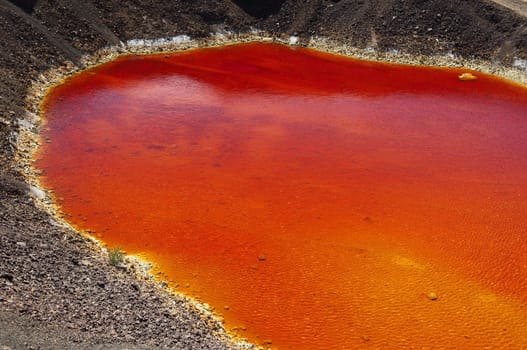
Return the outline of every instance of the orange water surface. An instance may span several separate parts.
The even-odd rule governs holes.
[[[51,91],[44,104],[46,124],[36,166],[43,170],[42,183],[54,191],[56,200],[71,223],[91,231],[110,247],[118,246],[151,260],[173,288],[209,304],[225,319],[227,329],[256,343],[281,349],[527,349],[527,88],[476,72],[477,80],[461,81],[457,76],[467,71],[393,65],[361,61],[277,44],[252,43],[163,55],[124,57],[73,76]]]

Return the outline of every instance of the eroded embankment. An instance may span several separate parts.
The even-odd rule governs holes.
[[[287,37],[283,39],[275,38],[256,33],[232,36],[222,35],[209,40],[191,41],[187,36],[155,41],[145,41],[141,40],[129,42],[126,47],[114,48],[107,49],[93,56],[84,58],[83,62],[88,66],[108,61],[122,54],[139,53],[180,50],[197,47],[214,46],[257,40],[268,41],[276,40],[290,44],[302,44],[336,53],[351,55],[357,57],[395,62],[426,64],[471,68],[498,74],[519,81],[525,82],[525,72],[518,68],[506,69],[494,66],[483,61],[470,61],[448,57],[435,57],[404,55],[397,54],[396,52],[379,54],[372,49],[360,50],[344,46],[339,46],[326,40],[318,38],[303,43],[296,37]],[[31,153],[38,145],[38,136],[34,132],[38,130],[27,124],[25,129],[34,131],[24,133],[20,139],[21,143],[19,149],[23,151],[19,160],[23,170],[28,176],[29,181],[34,185],[33,193],[47,211],[56,217],[58,212],[51,199],[47,196],[45,190],[41,190],[33,175],[35,175],[30,166]],[[33,87],[28,95],[29,108],[32,112],[30,123],[38,124],[38,116],[40,103],[48,88],[76,70],[73,66],[69,66],[43,75],[39,84]]]

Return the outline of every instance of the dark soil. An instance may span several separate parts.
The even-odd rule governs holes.
[[[486,0],[298,0],[276,1],[208,0],[200,1],[104,0],[65,0],[15,1],[0,0],[0,162],[0,349],[129,348],[223,349],[229,346],[215,331],[214,324],[181,302],[171,298],[152,283],[138,280],[131,271],[110,266],[92,242],[65,228],[57,226],[48,215],[36,207],[21,174],[13,169],[18,121],[26,114],[24,97],[31,82],[47,69],[60,66],[68,60],[78,64],[80,56],[129,39],[166,37],[184,34],[198,38],[223,29],[241,33],[257,27],[276,35],[324,36],[355,47],[375,46],[380,50],[397,50],[414,54],[452,53],[467,58],[478,58],[502,65],[510,65],[513,57],[527,58],[527,20],[512,11]]]

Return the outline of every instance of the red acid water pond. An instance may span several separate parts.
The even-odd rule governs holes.
[[[46,127],[42,137],[50,142],[43,146],[36,166],[44,171],[43,185],[54,190],[56,199],[71,222],[91,231],[111,247],[119,245],[131,254],[140,254],[152,261],[174,288],[213,305],[233,332],[252,341],[281,349],[430,348],[527,348],[527,89],[480,73],[476,81],[459,81],[461,71],[372,63],[273,44],[255,43],[154,56],[124,57],[74,76],[52,91],[45,102]]]

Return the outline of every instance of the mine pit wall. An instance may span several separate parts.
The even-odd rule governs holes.
[[[29,203],[29,189],[14,157],[21,148],[18,138],[22,130],[37,133],[38,119],[28,107],[28,92],[34,84],[44,86],[50,82],[45,73],[65,67],[64,72],[82,68],[87,63],[86,56],[97,60],[97,52],[117,54],[121,51],[141,51],[142,44],[135,48],[131,40],[138,39],[154,45],[159,38],[191,38],[193,43],[227,40],[245,40],[263,35],[268,38],[276,38],[286,43],[314,46],[325,50],[347,54],[360,54],[364,57],[432,64],[449,63],[427,58],[431,56],[450,57],[452,62],[481,62],[487,71],[501,67],[517,67],[524,83],[527,75],[527,19],[490,1],[462,0],[445,1],[441,0],[414,1],[396,0],[299,0],[273,1],[274,7],[266,9],[262,1],[243,1],[215,0],[196,1],[184,0],[164,2],[150,0],[140,1],[46,0],[21,2],[0,0],[0,127],[0,194],[3,198],[0,204],[0,213],[13,228],[18,224],[18,216],[23,215],[39,222],[41,231],[56,231],[44,213]],[[221,34],[215,39],[211,37],[211,33]],[[20,225],[20,235],[24,235],[24,227]],[[254,34],[258,30],[265,34]]]

